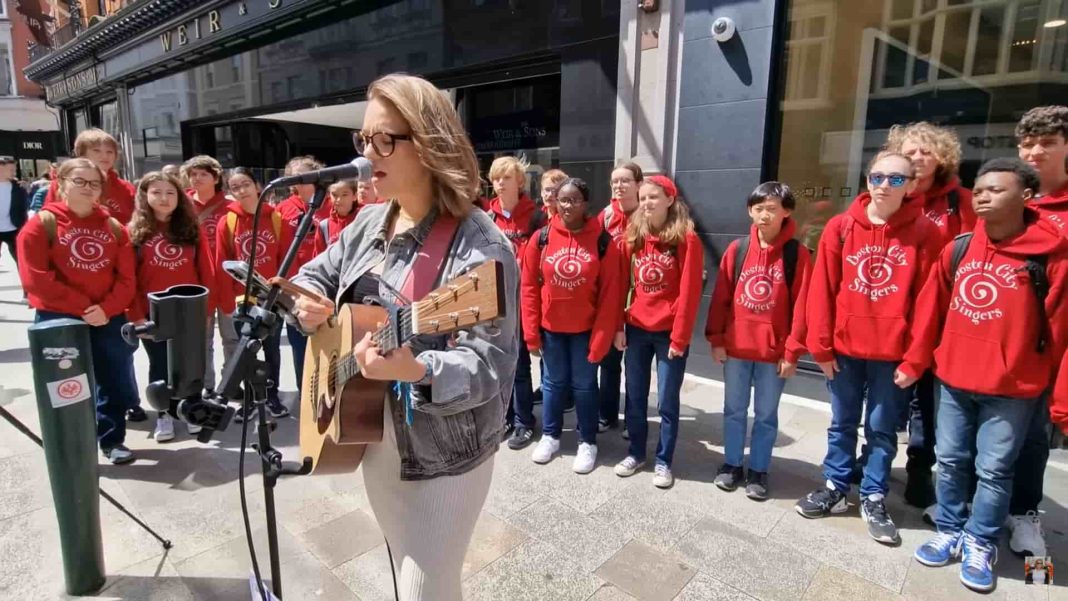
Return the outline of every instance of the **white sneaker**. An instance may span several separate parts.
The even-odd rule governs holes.
[[[1026,515],[1014,516],[1009,516],[1006,523],[1011,532],[1011,536],[1009,544],[1011,550],[1019,556],[1030,556],[1043,557],[1047,555],[1047,551],[1039,515],[1034,511],[1028,511]]]
[[[645,465],[645,461],[640,461],[632,456],[627,456],[615,466],[614,471],[617,476],[622,477],[628,477],[633,475]]]
[[[175,437],[173,418],[166,414],[161,414],[157,419],[153,434],[153,438],[159,443],[173,440]]]
[[[670,468],[666,465],[658,463],[655,467],[653,482],[654,486],[664,489],[669,488],[673,485],[674,479]]]
[[[193,424],[186,422],[188,433],[191,435],[197,435],[202,431],[203,427],[201,426]]]
[[[579,445],[577,453],[573,463],[573,471],[579,474],[586,474],[591,472],[595,466],[597,454],[597,445],[582,442]]]
[[[532,452],[532,459],[535,463],[542,464],[548,463],[552,458],[560,449],[560,440],[544,434]]]

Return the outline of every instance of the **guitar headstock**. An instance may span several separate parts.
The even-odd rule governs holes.
[[[470,271],[451,280],[412,305],[411,320],[411,335],[450,333],[494,320],[504,315],[505,309],[503,278],[503,266],[497,260],[489,260]]]

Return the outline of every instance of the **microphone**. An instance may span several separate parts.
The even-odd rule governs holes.
[[[306,184],[315,184],[328,185],[344,179],[357,179],[364,182],[372,180],[373,168],[369,160],[361,156],[353,159],[350,163],[321,169],[301,174],[277,178],[271,181],[267,187],[272,188]]]

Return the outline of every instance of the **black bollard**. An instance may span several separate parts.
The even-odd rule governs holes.
[[[59,530],[67,594],[75,596],[84,595],[98,590],[106,583],[100,517],[95,402],[95,383],[90,343],[90,326],[81,320],[61,319],[33,324],[28,330],[41,432]]]

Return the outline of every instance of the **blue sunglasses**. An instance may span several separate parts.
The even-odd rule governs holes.
[[[897,173],[886,174],[878,172],[869,173],[868,180],[869,184],[874,187],[881,186],[886,180],[892,188],[898,188],[904,186],[912,177]]]

